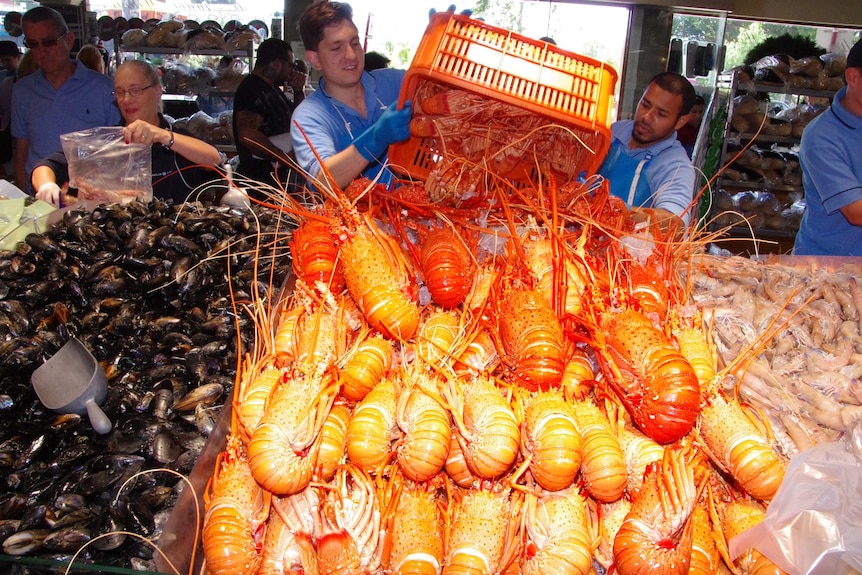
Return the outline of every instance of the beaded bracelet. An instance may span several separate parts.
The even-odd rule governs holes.
[[[174,135],[172,127],[169,123],[170,139],[168,143],[168,144],[162,146],[167,150],[170,150],[174,144]]]

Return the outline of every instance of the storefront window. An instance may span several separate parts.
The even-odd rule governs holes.
[[[843,28],[808,26],[765,22],[727,18],[722,31],[723,18],[679,13],[674,16],[672,32],[673,37],[681,40],[685,44],[694,42],[700,45],[714,44],[718,46],[724,45],[724,49],[717,52],[718,64],[723,63],[723,70],[752,63],[751,58],[757,59],[756,52],[751,52],[755,47],[763,46],[765,42],[774,42],[774,54],[788,53],[793,51],[786,43],[782,44],[782,38],[793,37],[793,45],[810,45],[816,50],[841,53],[846,53],[853,44],[858,34],[857,30]]]
[[[474,9],[474,17],[480,17],[490,24],[515,31],[526,36],[536,38],[551,37],[560,48],[607,62],[619,71],[623,58],[630,10],[624,7],[541,1],[503,2],[496,0],[481,0],[471,4],[458,4],[458,9],[470,7]],[[401,9],[394,9],[391,0],[351,0],[355,20],[368,51],[377,51],[389,57],[394,67],[407,68],[426,27],[430,8],[445,9],[447,2],[405,4]]]

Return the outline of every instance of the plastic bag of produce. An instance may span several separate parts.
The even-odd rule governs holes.
[[[781,486],[769,505],[763,522],[733,538],[728,546],[733,558],[750,548],[755,548],[790,575],[812,575],[816,574],[841,575],[862,571],[862,458],[862,421],[858,420],[850,424],[848,433],[841,441],[822,443],[793,457]]]
[[[120,202],[127,202],[137,198],[147,202],[152,198],[151,161],[151,146],[147,144],[125,144],[122,127],[98,127],[82,131],[68,133],[60,136],[62,147],[68,162],[70,187],[78,189],[78,198],[82,200],[94,200],[107,203]]]

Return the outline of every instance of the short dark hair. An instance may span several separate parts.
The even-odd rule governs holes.
[[[265,66],[277,60],[284,58],[287,52],[293,53],[291,45],[287,42],[278,38],[270,38],[262,42],[258,47],[255,66]]]
[[[5,40],[0,42],[0,57],[16,57],[21,56],[18,46],[14,41]]]
[[[862,39],[860,39],[852,46],[848,53],[846,61],[846,68],[855,68],[862,67]]]
[[[57,30],[58,34],[62,35],[69,32],[69,28],[63,16],[55,9],[45,6],[38,6],[26,11],[22,17],[22,23],[33,24],[46,21],[50,21],[54,23]]]
[[[650,81],[648,85],[655,84],[660,88],[672,94],[677,95],[682,97],[682,105],[678,114],[678,118],[688,114],[691,110],[697,97],[696,91],[689,80],[680,74],[673,72],[662,72],[653,77]]]
[[[386,56],[378,52],[372,51],[365,53],[364,59],[364,67],[366,71],[372,71],[374,70],[388,67],[390,63],[390,59]]]
[[[347,3],[331,1],[314,2],[306,8],[300,17],[298,25],[300,36],[306,50],[316,51],[323,36],[323,32],[326,27],[336,25],[344,21],[348,21],[353,25],[353,11],[351,6]]]

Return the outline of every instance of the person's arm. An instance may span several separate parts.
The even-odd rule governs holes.
[[[242,143],[247,148],[255,155],[261,157],[267,157],[270,161],[284,163],[285,153],[272,142],[260,129],[263,120],[262,116],[254,112],[248,111],[235,111],[236,124],[237,128],[237,137]]]
[[[305,98],[304,90],[308,76],[308,68],[303,60],[296,60],[294,67],[284,85],[290,88],[293,96],[292,102],[294,110]]]
[[[379,119],[361,134],[344,150],[324,159],[324,165],[337,186],[343,188],[350,184],[369,164],[385,154],[389,146],[394,143],[404,141],[410,137],[409,123],[412,116],[412,105],[408,100],[403,108],[397,109],[397,102],[390,105]],[[316,177],[322,179],[323,174],[319,173]]]
[[[41,186],[51,183],[59,186],[55,172],[49,166],[40,164],[35,167],[31,176],[31,182],[34,189],[39,190]]]
[[[326,171],[321,169],[319,173],[314,175],[315,179],[323,180],[326,172],[329,173],[336,186],[343,189],[347,186],[360,174],[368,167],[370,161],[361,155],[354,144],[344,150],[324,160],[323,164],[326,168]]]
[[[862,182],[852,168],[855,155],[852,146],[859,146],[855,141],[836,137],[834,131],[824,129],[820,123],[806,129],[801,141],[799,157],[802,171],[807,201],[821,201],[827,214],[831,215],[839,211],[844,215],[850,224],[858,226],[862,225],[862,200],[850,201],[862,192]],[[807,189],[810,185],[815,189]]]
[[[631,213],[631,219],[636,222],[644,222],[651,225],[656,223],[663,233],[668,237],[672,237],[682,233],[685,225],[681,217],[663,208],[632,208]]]
[[[127,143],[161,144],[195,164],[206,165],[216,165],[222,162],[222,156],[215,147],[199,139],[153,125],[143,120],[137,120],[124,128],[124,136]]]
[[[857,226],[862,226],[862,200],[858,200],[844,207],[840,208],[841,213],[845,216],[850,223]]]
[[[656,214],[656,219],[665,219],[660,217],[661,211],[679,217],[686,225],[691,222],[691,217],[695,180],[695,173],[693,165],[680,144],[678,148],[665,151],[655,156],[647,170],[650,188],[654,199],[651,208],[655,210],[662,210]]]
[[[31,175],[31,185],[36,192],[35,197],[40,200],[51,204],[57,208],[67,202],[63,196],[62,188],[68,184],[68,164],[65,156],[62,151],[58,151],[48,156],[35,166]]]

